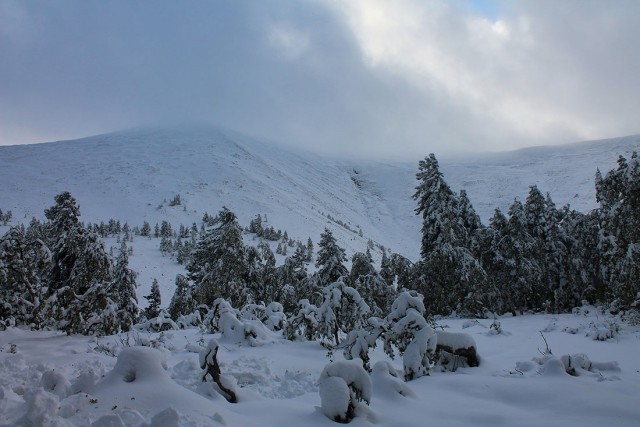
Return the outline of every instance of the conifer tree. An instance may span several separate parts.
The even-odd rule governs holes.
[[[151,286],[150,293],[144,297],[148,302],[148,307],[144,310],[144,314],[147,319],[152,319],[156,318],[160,314],[161,304],[161,295],[157,279],[154,279]]]
[[[41,311],[45,295],[46,285],[44,281],[47,272],[50,267],[50,257],[49,250],[40,239],[30,240],[22,227],[12,227],[0,240],[0,320],[18,324],[32,324],[38,329],[42,321],[42,315]]]
[[[459,200],[444,180],[435,155],[431,154],[419,163],[419,172],[415,175],[419,183],[413,196],[418,203],[415,212],[423,218],[421,254],[423,260],[419,265],[423,287],[421,291],[429,297],[430,309],[443,314],[449,314],[452,310],[475,311],[467,314],[481,315],[482,308],[477,306],[478,299],[473,293],[480,293],[486,279],[486,274],[470,250],[471,240],[465,224],[465,220],[469,223],[469,228],[475,227],[472,208],[469,203],[465,202],[465,218],[461,216]]]
[[[138,311],[136,290],[137,288],[136,277],[136,273],[129,268],[128,257],[128,250],[125,242],[123,241],[120,248],[120,252],[116,261],[116,265],[114,271],[114,276],[113,285],[115,293],[113,297],[117,303],[118,309],[117,313],[119,321],[119,326],[121,331],[129,331],[132,327],[138,317]]]
[[[349,285],[356,289],[370,308],[372,315],[379,317],[385,316],[393,300],[395,293],[391,285],[385,283],[374,267],[372,258],[368,249],[366,253],[358,252],[353,255],[352,260],[352,267],[348,279]]]
[[[176,288],[168,308],[168,313],[173,320],[177,320],[181,316],[190,314],[195,311],[196,307],[195,301],[193,300],[192,293],[192,287],[185,276],[178,274],[176,277],[175,282]]]
[[[321,239],[319,243],[319,248],[315,265],[318,269],[318,274],[320,283],[325,285],[336,281],[342,277],[347,275],[348,271],[344,264],[347,260],[344,249],[338,245],[331,231],[326,227],[324,231],[321,235]]]
[[[74,198],[67,191],[55,197],[56,205],[45,211],[45,215],[50,221],[49,227],[53,244],[52,251],[52,268],[48,278],[49,288],[47,305],[51,316],[63,330],[69,333],[81,333],[87,331],[89,318],[97,315],[102,310],[106,310],[113,302],[110,298],[112,275],[112,262],[99,236],[84,228],[79,220],[79,209]],[[100,333],[113,330],[113,325],[100,326],[94,322],[90,324],[92,333]]]
[[[635,302],[640,291],[640,226],[640,162],[635,151],[629,161],[621,155],[618,160],[618,168],[609,172],[604,178],[598,173],[596,177],[596,191],[597,199],[600,204],[600,224],[601,230],[598,243],[602,257],[602,278],[607,287],[607,299],[616,301],[621,308],[626,308]]]
[[[233,306],[242,307],[247,301],[248,292],[246,284],[248,268],[246,264],[245,247],[242,240],[242,230],[234,213],[224,207],[211,222],[213,227],[207,230],[204,235],[198,242],[187,267],[189,279],[195,283],[195,295],[198,303],[210,305],[216,298],[222,297],[230,301]]]

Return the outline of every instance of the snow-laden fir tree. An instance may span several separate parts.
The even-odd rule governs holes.
[[[634,151],[630,159],[620,156],[618,162],[618,168],[607,173],[603,179],[598,171],[596,178],[596,194],[600,207],[600,231],[598,243],[602,258],[601,275],[606,287],[606,296],[608,300],[614,301],[623,309],[627,308],[637,300],[640,289],[640,225],[640,163],[637,153]]]
[[[211,221],[212,225],[198,242],[192,254],[190,262],[187,267],[189,279],[195,283],[195,295],[198,303],[210,305],[216,298],[223,297],[231,302],[233,306],[240,307],[246,303],[248,295],[247,284],[247,269],[245,251],[245,247],[242,240],[242,229],[237,221],[236,214],[224,207],[215,218]]]
[[[176,275],[175,284],[176,288],[168,308],[168,313],[175,322],[181,316],[188,315],[194,312],[196,308],[196,305],[192,295],[192,287],[185,276],[180,274]]]
[[[136,292],[137,287],[136,278],[136,273],[129,268],[128,255],[128,250],[125,242],[123,241],[120,248],[120,252],[116,261],[116,265],[114,271],[113,287],[115,292],[113,296],[117,304],[118,310],[117,312],[121,331],[129,331],[135,323],[138,317],[138,302]]]
[[[273,289],[272,300],[279,301],[283,304],[285,311],[290,313],[294,311],[298,301],[302,299],[308,299],[313,302],[317,302],[318,298],[318,290],[315,285],[315,282],[309,279],[307,271],[306,255],[299,247],[292,256],[286,258],[283,264],[277,268],[276,273],[275,289]],[[286,292],[288,290],[293,292]]]
[[[318,307],[310,303],[308,299],[301,299],[298,303],[297,311],[288,318],[285,326],[283,335],[288,339],[291,340],[302,338],[309,340],[314,340],[318,335]]]
[[[370,312],[370,308],[355,289],[346,285],[342,281],[337,281],[323,288],[323,300],[317,312],[318,328],[318,333],[320,337],[333,340],[336,347],[339,343],[341,334],[345,334],[354,329],[360,328],[365,324],[365,320]]]
[[[149,320],[156,318],[160,314],[161,306],[161,295],[159,285],[157,279],[154,278],[151,286],[150,293],[143,297],[148,301],[148,305],[144,312],[144,317]]]
[[[536,308],[532,305],[540,299],[536,297],[536,292],[541,289],[541,270],[533,255],[535,246],[535,242],[528,232],[522,203],[514,201],[509,210],[509,219],[497,208],[490,222],[492,233],[491,252],[487,266],[493,282],[500,295],[495,308],[500,312],[508,311],[515,315],[518,311],[522,314],[524,310]]]
[[[38,329],[43,319],[41,311],[46,291],[46,284],[44,280],[50,267],[50,252],[41,239],[32,240],[27,236],[23,227],[12,227],[0,240],[0,323],[32,325]]]
[[[327,228],[322,232],[315,265],[318,269],[319,285],[325,286],[336,281],[342,277],[348,275],[348,270],[344,264],[347,260],[344,249],[338,245],[331,231]]]
[[[52,244],[52,268],[48,278],[49,288],[47,305],[52,321],[68,333],[85,333],[90,325],[93,333],[105,333],[114,330],[118,327],[107,323],[111,321],[106,318],[102,324],[98,324],[95,319],[103,312],[117,312],[117,307],[111,298],[112,286],[112,261],[98,235],[84,228],[79,220],[79,209],[74,198],[67,191],[55,196],[56,204],[44,212],[50,222],[49,227]],[[93,319],[88,326],[89,318]]]
[[[565,269],[566,265],[567,250],[566,245],[567,238],[561,225],[566,220],[563,215],[564,211],[558,210],[549,193],[547,193],[545,200],[545,226],[543,248],[544,255],[543,259],[545,276],[543,286],[547,287],[548,299],[551,303],[550,310],[557,313],[572,308],[564,306],[567,299],[566,295],[570,290]]]
[[[470,250],[471,242],[469,231],[465,227],[465,220],[470,228],[478,225],[470,225],[474,222],[472,208],[469,203],[465,203],[465,218],[461,216],[459,199],[445,182],[435,155],[431,154],[419,163],[419,172],[415,175],[419,183],[413,196],[418,203],[415,212],[423,218],[421,253],[422,258],[419,271],[422,290],[429,297],[430,309],[438,313],[447,314],[454,310],[462,311],[466,314],[482,316],[484,310],[479,300],[486,281],[486,274]]]
[[[599,228],[597,211],[586,214],[571,210],[566,205],[563,209],[561,227],[565,250],[563,271],[566,278],[566,283],[557,299],[560,311],[568,311],[581,305],[583,300],[593,304],[597,299],[603,300],[604,290],[600,273],[600,255],[597,248]]]
[[[387,313],[395,295],[395,291],[392,285],[386,284],[380,275],[375,269],[370,252],[368,249],[366,253],[358,252],[353,255],[352,260],[352,267],[348,279],[349,284],[356,289],[370,308],[372,315],[380,317]]]

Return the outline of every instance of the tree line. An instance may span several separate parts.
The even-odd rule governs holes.
[[[597,170],[595,182],[598,208],[588,213],[580,213],[567,206],[557,209],[549,194],[543,195],[536,186],[531,186],[524,204],[516,199],[505,214],[497,208],[488,225],[483,225],[463,189],[458,195],[446,183],[433,153],[419,162],[415,195],[417,215],[422,217],[421,257],[415,263],[400,255],[383,252],[380,267],[375,266],[369,249],[352,255],[349,269],[346,255],[329,229],[323,230],[316,254],[310,238],[306,245],[299,242],[279,266],[269,244],[263,240],[256,246],[244,245],[243,233],[251,232],[269,238],[284,236],[278,231],[263,228],[260,219],[253,220],[248,229],[242,229],[234,213],[225,207],[214,217],[208,215],[202,226],[181,227],[180,235],[191,240],[178,252],[188,272],[176,278],[176,288],[168,310],[160,310],[158,286],[149,297],[152,309],[139,313],[136,295],[136,275],[128,266],[127,238],[122,239],[118,256],[108,254],[99,235],[110,230],[132,233],[127,224],[121,228],[116,220],[100,227],[81,224],[76,200],[67,192],[55,196],[55,205],[45,211],[46,222],[14,226],[0,240],[0,321],[7,325],[22,324],[37,328],[55,328],[71,333],[110,334],[129,330],[137,322],[162,314],[173,321],[197,311],[205,315],[220,297],[234,307],[267,307],[276,302],[293,336],[316,335],[314,316],[332,295],[340,294],[345,313],[366,303],[368,316],[383,317],[392,311],[392,302],[403,292],[412,290],[424,300],[424,315],[451,314],[479,317],[530,312],[565,312],[585,302],[607,304],[614,309],[636,314],[639,308],[640,276],[640,170],[636,152],[628,160],[621,156],[617,168],[603,175]],[[176,234],[166,222],[153,233],[147,222],[135,234],[167,238]],[[334,342],[350,328],[331,328]],[[316,271],[309,271],[312,261]]]

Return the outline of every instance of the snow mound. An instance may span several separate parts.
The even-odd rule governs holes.
[[[328,377],[321,381],[319,390],[321,399],[321,407],[324,414],[329,418],[336,421],[347,421],[349,416],[350,392],[349,388],[345,380],[339,377]]]
[[[167,371],[167,363],[166,356],[158,350],[146,347],[132,347],[123,349],[118,356],[117,362],[113,370],[108,376],[107,380],[116,378],[125,382],[142,381],[153,379],[162,379],[169,378]]]
[[[415,397],[415,394],[408,384],[401,379],[396,369],[387,361],[382,360],[376,363],[373,367],[371,375],[371,379],[373,387],[373,393],[377,396],[387,399],[391,399],[399,397]]]
[[[324,414],[329,418],[335,421],[342,422],[349,422],[356,414],[363,401],[368,404],[371,400],[372,390],[372,384],[371,379],[367,371],[363,368],[360,360],[354,360],[350,361],[338,361],[330,363],[325,367],[320,375],[319,382],[319,389],[321,400],[321,406]]]
[[[161,350],[145,347],[131,347],[122,350],[113,369],[91,390],[98,414],[112,413],[117,409],[133,410],[138,411],[145,419],[166,410],[170,405],[176,408],[180,408],[180,425],[187,424],[187,420],[198,425],[214,425],[225,419],[218,413],[221,409],[215,403],[198,394],[183,387],[175,382],[169,375],[166,356]],[[170,410],[164,415],[173,416]],[[156,423],[152,420],[151,425],[161,425]]]

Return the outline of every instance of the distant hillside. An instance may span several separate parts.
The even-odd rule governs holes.
[[[415,260],[419,254],[420,223],[414,212],[413,190],[418,159],[411,163],[388,163],[332,160],[304,152],[296,152],[233,132],[209,127],[146,129],[119,132],[76,140],[0,148],[0,208],[13,210],[15,220],[27,222],[33,216],[42,217],[44,209],[52,205],[54,195],[67,189],[79,201],[83,221],[97,221],[115,218],[140,226],[145,219],[152,224],[167,219],[175,225],[199,222],[205,210],[213,215],[224,205],[235,211],[244,226],[259,213],[267,216],[269,224],[287,231],[291,237],[303,240],[310,236],[316,244],[324,227],[330,227],[350,254],[365,249],[369,239]],[[558,206],[568,203],[575,209],[585,211],[595,207],[594,174],[597,166],[606,171],[614,167],[618,155],[640,149],[640,136],[549,147],[536,147],[512,152],[485,154],[474,158],[440,159],[445,178],[456,192],[464,187],[485,222],[496,207],[506,209],[514,198],[525,199],[530,184],[537,184],[542,191],[549,191]],[[178,193],[183,204],[171,207],[168,202]]]

